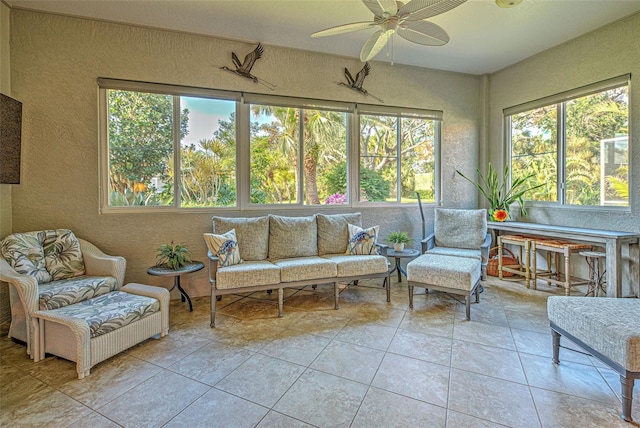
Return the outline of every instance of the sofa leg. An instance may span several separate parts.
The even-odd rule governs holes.
[[[390,300],[391,291],[390,282],[390,278],[388,275],[384,280],[384,284],[386,287],[387,301],[389,304]]]
[[[340,309],[339,308],[339,295],[340,291],[338,282],[334,282],[334,305],[336,310]]]
[[[414,289],[413,285],[408,285],[409,299],[409,308],[412,309],[413,309],[413,295]]]
[[[278,291],[278,310],[279,312],[278,317],[282,318],[283,316],[283,288],[279,288]]]
[[[466,320],[469,321],[470,321],[470,311],[471,295],[469,294],[465,296],[465,302]]]
[[[627,422],[632,422],[632,415],[631,415],[633,392],[634,380],[633,378],[627,378],[621,375],[620,378],[621,387],[622,403],[622,411],[621,418]]]
[[[552,330],[552,359],[553,363],[558,364],[559,364],[559,357],[560,339],[561,335],[557,332],[554,330]]]
[[[210,327],[215,327],[215,320],[216,306],[216,302],[220,296],[216,296],[214,291],[213,293],[212,291],[211,297],[211,301],[210,306],[211,304],[210,319]]]

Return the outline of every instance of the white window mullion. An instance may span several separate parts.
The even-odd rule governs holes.
[[[304,111],[301,107],[298,110],[298,168],[297,199],[299,205],[304,205],[304,137],[304,125],[303,117]]]
[[[401,124],[402,118],[399,116],[397,116],[396,125],[396,175],[396,202],[401,203],[402,187],[401,183],[402,179],[402,167],[401,163],[402,151],[401,147],[402,143],[402,133],[401,129],[402,123]]]
[[[250,151],[250,105],[239,101],[236,105],[236,185],[237,192],[236,199],[240,209],[244,210],[250,206],[250,170],[251,166]]]
[[[566,107],[565,102],[558,104],[557,111],[557,170],[558,193],[557,197],[560,204],[562,205],[566,204],[566,158],[567,160],[566,151],[566,126]]]
[[[358,206],[360,203],[360,184],[360,172],[359,168],[360,164],[360,140],[361,136],[360,129],[360,115],[357,106],[353,114],[349,114],[348,141],[349,147],[347,161],[347,187],[349,198],[349,204],[352,206]]]
[[[181,119],[180,96],[173,96],[173,129],[174,163],[174,178],[173,182],[174,194],[174,206],[180,209],[181,203],[181,189],[180,185],[181,163],[181,143],[180,139]]]

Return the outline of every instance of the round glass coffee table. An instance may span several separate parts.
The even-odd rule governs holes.
[[[398,279],[398,283],[402,281],[402,273],[406,278],[407,274],[406,271],[402,268],[401,263],[401,258],[414,258],[420,255],[420,251],[413,249],[405,249],[402,251],[396,251],[390,248],[387,251],[387,257],[393,257],[395,260],[395,267],[391,270],[390,274],[397,270]]]
[[[180,281],[180,275],[186,274],[198,271],[204,268],[204,263],[197,261],[193,261],[180,268],[174,269],[169,268],[165,265],[148,267],[147,274],[155,276],[174,276],[174,286],[168,291],[172,291],[175,287],[180,291],[182,302],[188,301],[189,311],[192,311],[192,303],[189,296],[181,286]]]

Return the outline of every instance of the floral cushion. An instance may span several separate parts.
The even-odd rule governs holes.
[[[364,229],[356,225],[348,224],[349,236],[349,240],[346,252],[346,254],[365,255],[369,255],[376,254],[376,244],[379,230],[379,226],[375,226],[370,228]]]
[[[228,232],[220,235],[218,234],[207,233],[203,234],[206,245],[213,256],[218,257],[218,266],[220,267],[229,266],[241,263],[242,261],[234,228]]]
[[[53,280],[58,280],[80,276],[85,274],[85,266],[79,243],[73,232],[67,229],[58,229],[56,230],[45,230],[45,238],[43,246],[46,267]]]
[[[85,276],[76,277],[40,284],[38,288],[39,296],[39,310],[45,310],[56,309],[117,290],[117,282],[115,278],[111,277]]]
[[[119,291],[115,291],[104,295],[80,302],[71,306],[66,306],[55,311],[58,314],[84,319],[89,325],[91,337],[96,337],[125,326],[152,314],[160,310],[160,304],[157,299],[143,296],[135,295]]]
[[[36,232],[16,233],[6,237],[1,243],[2,255],[11,267],[18,273],[32,276],[40,283],[49,282],[52,278],[46,268],[43,246],[45,235],[44,231]]]

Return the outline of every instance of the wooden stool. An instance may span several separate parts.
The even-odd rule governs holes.
[[[557,286],[563,286],[565,290],[565,295],[570,295],[570,287],[577,285],[586,284],[590,281],[570,277],[571,273],[570,258],[572,253],[579,252],[585,250],[591,250],[592,246],[588,244],[582,244],[564,240],[536,238],[532,240],[531,250],[532,258],[536,264],[536,251],[541,250],[546,251],[547,263],[547,270],[539,274],[537,269],[533,269],[533,289],[536,289],[536,281],[541,276],[550,286],[551,282]],[[564,274],[560,274],[558,270],[561,255],[564,256]],[[554,273],[551,268],[551,254],[555,255],[554,259],[555,271]]]
[[[526,287],[530,289],[530,280],[531,276],[530,271],[530,246],[531,238],[524,235],[498,235],[498,253],[499,261],[498,265],[499,279],[503,280],[503,273],[508,272],[516,275],[523,276],[526,282]],[[503,265],[503,253],[504,255],[503,246],[507,244],[518,246],[519,252],[519,263],[515,265]],[[523,248],[524,250],[524,257],[523,254]]]
[[[602,292],[602,295],[606,295],[606,287],[604,282],[606,270],[600,272],[600,259],[606,260],[606,253],[595,251],[583,251],[578,254],[584,256],[589,267],[589,278],[590,278],[588,291],[585,296],[599,297]]]

